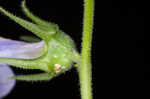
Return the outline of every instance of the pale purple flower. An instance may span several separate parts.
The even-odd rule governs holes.
[[[10,67],[8,65],[0,63],[0,99],[5,96],[11,91],[15,84],[15,80],[7,80],[8,77],[13,76],[14,76],[14,74]]]
[[[44,46],[44,42],[43,41],[36,43],[27,43],[22,41],[18,41],[6,39],[0,38],[0,57],[14,58],[18,58],[29,59],[36,58],[42,55],[43,50]],[[5,96],[11,91],[15,84],[15,80],[7,80],[8,77],[14,76],[14,74],[12,70],[8,65],[1,63],[0,64],[0,99]]]
[[[42,55],[42,51],[44,47],[44,41],[43,41],[36,43],[28,43],[20,41],[11,40],[7,39],[0,39],[0,57],[15,58],[22,58],[27,59],[36,58]]]

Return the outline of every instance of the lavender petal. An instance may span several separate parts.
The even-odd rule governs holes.
[[[15,80],[7,80],[8,77],[14,76],[14,74],[9,66],[5,64],[0,63],[0,99],[3,99],[1,98],[9,94],[10,92],[13,88],[16,82]]]
[[[36,58],[42,55],[42,54],[44,47],[45,43],[44,45],[44,41],[42,41],[35,43],[28,43],[20,41],[11,40],[5,39],[0,39],[0,57],[15,58],[22,58],[27,59]]]

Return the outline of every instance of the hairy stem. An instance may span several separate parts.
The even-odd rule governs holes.
[[[83,33],[82,44],[81,59],[81,63],[79,67],[78,68],[79,76],[80,80],[81,92],[81,98],[84,99],[92,99],[92,77],[91,60],[91,50],[92,34],[93,27],[94,13],[94,0],[84,0],[84,11],[83,28]]]

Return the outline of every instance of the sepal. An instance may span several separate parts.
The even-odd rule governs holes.
[[[19,24],[23,27],[29,31],[30,31],[36,35],[41,38],[46,42],[48,42],[51,38],[53,36],[57,33],[56,31],[52,30],[54,26],[54,29],[58,29],[57,25],[53,24],[55,25],[47,26],[43,26],[32,23],[16,16],[7,11],[1,7],[0,6],[0,11],[7,16],[12,20]]]
[[[51,73],[42,73],[38,74],[32,74],[24,75],[20,75],[16,76],[8,77],[8,81],[10,79],[24,81],[30,81],[34,82],[39,81],[45,81],[50,80],[55,76]]]

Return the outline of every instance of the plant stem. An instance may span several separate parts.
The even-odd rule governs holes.
[[[80,87],[81,91],[81,98],[84,99],[92,99],[92,77],[91,60],[91,50],[92,34],[93,27],[94,13],[94,0],[84,0],[84,11],[83,28],[83,35],[82,42],[81,59],[81,63],[79,67],[78,68],[80,83],[81,89]]]

